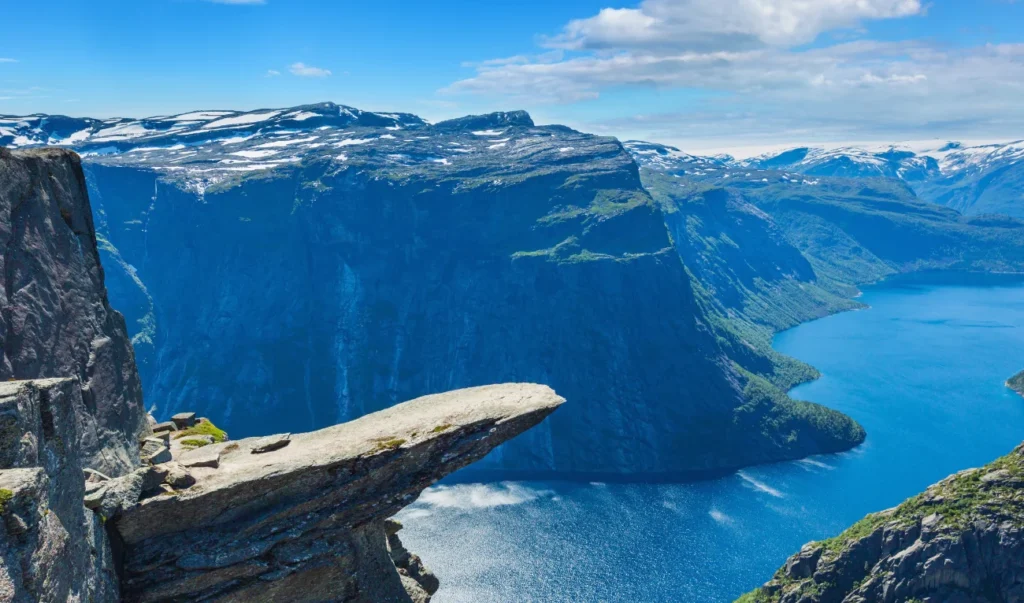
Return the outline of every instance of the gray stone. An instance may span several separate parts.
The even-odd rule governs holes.
[[[36,149],[11,152],[0,148],[0,259],[6,276],[0,283],[4,309],[0,322],[3,355],[0,361],[0,381],[66,376],[79,378],[81,392],[72,409],[77,423],[76,434],[84,465],[113,476],[124,474],[139,462],[137,442],[148,430],[134,355],[123,317],[110,308],[93,225],[93,215],[79,158],[70,151],[59,149]]]
[[[184,452],[177,459],[180,464],[187,468],[217,468],[219,465],[221,454],[219,446],[208,446]]]
[[[110,477],[102,473],[89,468],[83,470],[87,483],[97,483],[107,481],[111,479]]]
[[[164,479],[164,482],[176,489],[184,489],[192,486],[196,480],[186,468],[179,463],[175,462],[164,464],[168,471],[167,475]]]
[[[438,580],[397,539],[398,524],[386,521],[437,479],[479,459],[501,443],[539,423],[564,401],[548,387],[529,384],[509,384],[474,388],[421,398],[324,430],[291,436],[289,445],[271,454],[250,455],[260,438],[217,444],[181,454],[180,464],[187,467],[201,457],[220,458],[218,469],[191,466],[196,485],[169,496],[139,496],[115,515],[112,524],[126,547],[123,597],[128,602],[164,599],[195,600],[208,591],[227,601],[288,600],[300,591],[304,600],[338,600],[338,593],[360,593],[359,601],[427,601]],[[442,432],[428,428],[439,425],[451,426]]]
[[[262,438],[256,441],[251,448],[251,454],[260,454],[277,450],[286,447],[290,442],[291,434],[280,434]]]
[[[174,460],[168,447],[164,446],[143,457],[143,460],[154,465],[168,462]]]
[[[108,482],[89,483],[90,495],[86,494],[83,453],[77,432],[78,422],[77,408],[82,402],[82,391],[76,379],[48,379],[42,380],[0,383],[0,425],[5,439],[0,444],[0,488],[11,491],[11,499],[5,502],[0,517],[0,600],[18,603],[82,601],[112,602],[117,600],[117,585],[112,556],[101,522],[83,503],[93,505]]]
[[[153,426],[152,430],[154,434],[176,431],[177,428],[174,422],[169,421],[165,422],[159,423]]]
[[[788,560],[782,576],[765,584],[754,600],[787,603],[894,603],[917,601],[944,603],[965,603],[979,601],[1021,601],[1024,593],[1024,519],[1019,502],[1024,491],[1024,444],[989,468],[963,471],[930,487],[925,493],[896,508],[876,514],[869,519],[876,529],[864,536],[864,530],[841,535],[827,547],[813,542]]]
[[[192,412],[184,412],[182,413],[178,413],[171,417],[171,421],[176,425],[178,429],[183,429],[194,426],[196,423],[196,413]]]

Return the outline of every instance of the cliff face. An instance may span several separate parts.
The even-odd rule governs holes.
[[[146,430],[141,388],[124,319],[109,306],[93,226],[93,217],[78,156],[64,150],[42,150],[10,152],[0,148],[0,265],[4,279],[0,291],[0,340],[3,344],[0,380],[63,377],[77,377],[81,387],[81,403],[76,403],[77,433],[85,465],[110,474],[121,474],[138,463],[137,438]]]
[[[894,602],[951,603],[983,601],[1017,602],[1024,598],[1024,458],[1024,445],[1008,455],[982,468],[963,471],[944,480],[896,508],[871,515],[833,539],[807,545],[790,559],[768,584],[738,600],[745,603]]]
[[[418,395],[492,382],[532,381],[550,384],[576,404],[480,464],[493,469],[586,474],[665,474],[724,469],[822,451],[814,437],[820,427],[794,415],[804,440],[796,447],[761,432],[777,401],[763,397],[757,421],[736,421],[736,411],[746,404],[745,381],[727,357],[666,231],[664,214],[643,188],[636,165],[618,142],[557,127],[535,127],[526,115],[513,112],[403,129],[310,130],[278,134],[270,124],[239,142],[92,157],[87,169],[111,271],[111,290],[132,322],[148,399],[162,415],[193,408],[235,433],[264,433],[268,424],[299,431],[348,420]],[[259,164],[277,148],[288,148],[288,163]]]
[[[500,443],[538,424],[563,402],[548,386],[522,384],[491,386],[427,397],[315,433],[216,443],[211,436],[185,429],[195,415],[176,416],[177,432],[171,424],[149,426],[142,408],[137,374],[122,318],[109,308],[78,157],[66,151],[0,151],[0,232],[4,237],[3,369],[7,375],[56,374],[66,378],[0,381],[0,600],[18,602],[209,601],[274,601],[427,602],[439,581],[400,542],[397,523],[387,519],[441,477],[483,457]]]
[[[115,529],[124,549],[123,597],[127,601],[317,601],[388,602],[427,601],[438,583],[402,545],[396,533],[400,525],[386,521],[438,479],[483,457],[498,444],[538,424],[565,401],[544,385],[510,384],[480,387],[424,397],[348,423],[311,433],[213,444],[190,451],[178,450],[174,460],[104,483],[93,504]],[[155,489],[162,479],[174,488]]]
[[[77,601],[114,601],[118,599],[118,587],[113,556],[101,519],[82,505],[85,490],[82,469],[87,460],[80,442],[76,413],[83,406],[83,392],[75,378],[0,383],[0,600],[21,603]]]

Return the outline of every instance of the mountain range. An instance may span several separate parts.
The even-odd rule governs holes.
[[[238,436],[312,429],[357,417],[424,394],[493,382],[530,381],[550,384],[572,403],[538,428],[499,449],[478,465],[488,470],[620,478],[692,476],[853,447],[866,437],[858,423],[838,412],[787,397],[786,389],[816,376],[815,369],[772,350],[771,335],[805,320],[856,307],[857,287],[892,274],[932,269],[1018,271],[1024,267],[1023,224],[1007,216],[972,216],[926,201],[908,173],[851,173],[810,166],[811,150],[750,160],[690,155],[668,146],[589,135],[561,126],[537,126],[525,111],[473,116],[432,124],[410,114],[373,113],[324,102],[301,107],[244,112],[200,111],[165,118],[96,120],[54,116],[0,117],[0,145],[69,145],[82,155],[110,298],[127,317],[147,401],[163,417],[184,409],[199,411]],[[921,173],[943,172],[923,158]]]

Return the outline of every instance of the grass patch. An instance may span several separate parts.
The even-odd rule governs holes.
[[[202,439],[188,438],[184,438],[179,440],[183,447],[194,449],[203,447],[212,443]]]
[[[377,452],[389,450],[395,450],[405,444],[407,440],[400,438],[382,438],[375,440],[377,443],[373,452]]]
[[[6,507],[10,502],[13,498],[13,492],[8,489],[0,489],[0,516],[6,512]]]
[[[213,436],[214,442],[223,442],[228,440],[228,434],[224,431],[216,427],[213,423],[206,419],[200,419],[197,424],[186,429],[174,433],[174,438],[179,440],[188,436],[205,435]]]
[[[444,424],[434,427],[430,432],[435,434],[444,432],[453,427],[453,425],[449,424]]]

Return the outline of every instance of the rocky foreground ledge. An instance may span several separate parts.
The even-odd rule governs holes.
[[[1024,601],[1024,444],[1010,454],[984,467],[964,471],[947,478],[895,508],[868,516],[835,538],[806,545],[761,588],[740,598],[737,603],[956,603]]]
[[[546,385],[508,384],[472,388],[419,398],[345,424],[306,434],[275,436],[220,443],[181,453],[172,462],[142,468],[122,478],[104,481],[89,504],[118,535],[123,553],[122,596],[126,601],[428,601],[438,582],[404,549],[396,535],[399,524],[387,520],[438,479],[483,457],[499,444],[536,425],[565,401]],[[167,488],[168,474],[186,465],[191,477],[183,489]]]

